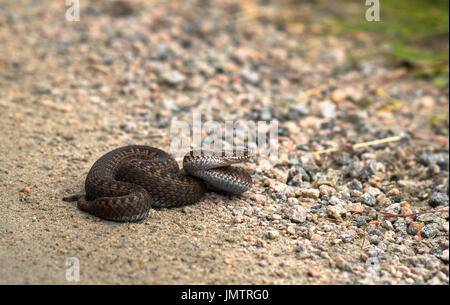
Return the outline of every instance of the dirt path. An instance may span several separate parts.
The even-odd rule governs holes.
[[[66,7],[55,1],[49,4],[24,1],[0,1],[0,210],[0,283],[23,283],[66,284],[66,259],[73,256],[80,261],[80,283],[214,284],[337,283],[448,284],[448,212],[396,219],[382,217],[376,210],[406,213],[422,210],[431,211],[430,197],[437,196],[431,205],[448,206],[448,88],[438,89],[426,81],[409,77],[402,68],[393,67],[377,56],[365,58],[355,64],[351,55],[369,49],[376,43],[370,36],[336,37],[323,32],[320,26],[298,25],[278,26],[273,22],[249,18],[247,8],[225,1],[199,1],[195,3],[131,1],[130,7],[103,1],[83,1],[80,22],[67,22],[64,18]],[[95,160],[110,149],[127,144],[144,144],[170,150],[170,121],[175,118],[191,121],[193,112],[201,112],[205,120],[279,120],[280,151],[278,165],[256,158],[246,165],[254,178],[254,189],[239,198],[210,193],[198,204],[181,208],[152,210],[148,218],[139,223],[127,224],[104,221],[80,211],[75,205],[61,201],[62,196],[82,192],[85,176]],[[356,151],[312,156],[312,152],[348,143],[352,144],[400,134],[404,140]]]

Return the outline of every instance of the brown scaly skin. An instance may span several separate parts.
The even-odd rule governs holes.
[[[78,201],[78,207],[84,211],[105,219],[116,221],[138,221],[147,216],[151,207],[174,207],[182,205],[192,204],[200,200],[208,188],[228,192],[234,194],[239,194],[251,188],[252,181],[250,176],[244,169],[230,166],[232,164],[247,160],[251,157],[245,152],[244,156],[208,155],[201,154],[196,156],[192,152],[183,159],[184,170],[180,170],[175,159],[164,151],[153,147],[136,145],[121,147],[109,152],[96,161],[88,173],[85,183],[86,195],[78,195],[62,198],[66,201]]]

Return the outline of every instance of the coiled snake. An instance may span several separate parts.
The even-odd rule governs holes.
[[[192,151],[183,158],[183,169],[180,170],[176,161],[171,155],[155,147],[132,145],[118,148],[107,153],[95,162],[88,174],[85,183],[86,195],[75,195],[63,198],[64,201],[76,201],[79,209],[105,219],[116,221],[138,221],[147,216],[151,207],[173,207],[195,203],[201,198],[208,189],[227,192],[233,194],[240,194],[250,189],[252,184],[251,177],[244,168],[229,166],[247,160],[251,157],[246,150],[242,155],[233,154],[228,155],[224,152],[219,155],[202,153],[196,154]]]

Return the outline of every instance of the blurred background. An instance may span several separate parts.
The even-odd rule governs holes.
[[[68,284],[65,277],[66,257],[78,257],[81,266],[80,283],[169,284],[448,284],[449,122],[449,1],[427,0],[379,0],[380,22],[367,22],[365,13],[370,9],[365,0],[278,0],[241,1],[221,0],[164,1],[160,0],[80,0],[79,22],[65,18],[72,7],[63,1],[39,0],[0,0],[0,225],[0,283]],[[201,113],[202,121],[278,122],[278,159],[274,162],[258,155],[243,165],[253,177],[253,189],[239,198],[207,193],[198,204],[174,209],[153,209],[147,219],[137,224],[116,224],[98,219],[61,200],[64,196],[84,192],[84,180],[92,164],[106,152],[123,145],[149,145],[168,151],[175,136],[170,133],[173,119],[192,123],[192,113]]]
[[[311,1],[297,1],[274,1],[275,7],[272,16],[280,26],[287,26],[295,24],[320,28],[323,34],[347,35],[352,36],[369,35],[378,41],[377,46],[354,54],[349,54],[357,61],[376,53],[382,54],[391,61],[393,65],[402,65],[410,69],[413,74],[418,77],[430,78],[437,87],[448,86],[449,11],[449,2],[444,0],[387,0],[379,1],[380,13],[380,22],[368,22],[365,18],[365,11],[373,5],[365,5],[366,0],[356,1],[345,0],[339,1],[315,0]],[[253,8],[255,15],[264,15],[264,9]]]

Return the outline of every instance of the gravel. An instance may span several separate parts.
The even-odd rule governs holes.
[[[448,111],[448,88],[438,88],[428,79],[415,77],[377,52],[378,40],[368,32],[340,36],[308,18],[295,18],[301,22],[281,22],[280,5],[273,1],[256,2],[250,6],[224,1],[165,1],[151,4],[146,1],[89,1],[82,9],[82,22],[68,23],[61,15],[61,4],[36,5],[32,0],[2,2],[5,18],[0,17],[0,115],[2,119],[0,126],[0,182],[2,219],[0,226],[0,272],[0,284],[66,284],[66,258],[79,258],[81,269],[80,284],[448,284],[448,176],[449,166],[448,117],[437,123],[430,119]],[[178,208],[152,209],[149,216],[139,223],[117,223],[101,220],[60,199],[66,195],[84,192],[85,177],[93,163],[108,150],[131,143],[154,146],[169,152],[174,136],[171,132],[172,119],[192,123],[192,113],[201,113],[202,121],[233,122],[241,120],[251,123],[274,120],[278,121],[278,159],[273,161],[263,156],[256,156],[241,165],[251,173],[253,188],[239,197],[209,191],[197,204]],[[321,17],[314,2],[301,2],[288,11]],[[353,145],[396,135],[403,137],[401,141],[358,147]],[[405,102],[400,109],[392,110],[386,95]],[[247,18],[252,11],[275,10],[262,18]],[[367,54],[355,60],[351,54]],[[202,129],[203,140],[209,134]]]

